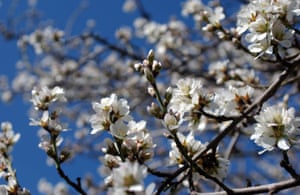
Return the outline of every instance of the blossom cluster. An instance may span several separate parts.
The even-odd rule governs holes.
[[[202,84],[201,80],[188,78],[186,79],[180,79],[177,83],[177,87],[172,90],[172,97],[168,106],[168,113],[165,115],[164,122],[169,129],[175,129],[185,122],[188,122],[188,126],[190,130],[198,130],[202,131],[207,129],[207,123],[208,117],[213,117],[224,116],[229,117],[238,116],[253,102],[255,91],[252,87],[248,86],[237,86],[229,85],[228,88],[224,88],[220,89],[216,88],[215,91],[208,91]]]
[[[39,147],[45,151],[52,159],[61,161],[59,163],[63,162],[69,158],[70,154],[69,152],[64,151],[63,150],[59,156],[59,159],[57,159],[57,151],[55,147],[60,146],[63,140],[64,139],[60,136],[61,132],[68,130],[64,126],[59,120],[60,110],[57,110],[53,104],[60,101],[65,102],[66,100],[65,94],[63,88],[56,86],[51,89],[46,86],[41,87],[35,87],[32,91],[32,97],[31,101],[35,109],[42,112],[41,116],[37,116],[37,119],[31,117],[30,125],[35,126],[41,127],[40,132],[39,130],[40,140]]]
[[[203,88],[202,84],[200,80],[190,79],[180,79],[177,84],[177,88],[172,90],[172,97],[168,106],[169,113],[166,114],[164,120],[169,129],[179,128],[177,127],[185,120],[189,120],[189,128],[195,129],[204,130],[206,123],[205,117],[201,115],[201,109],[205,106],[209,104],[211,100],[211,96],[207,95]],[[185,113],[189,113],[186,115]]]
[[[238,67],[227,59],[225,60],[220,60],[209,64],[209,75],[212,75],[215,79],[217,84],[221,84],[232,85],[242,86],[246,84],[249,85],[258,84],[258,78],[255,74],[255,73],[254,69],[250,68],[252,69],[242,67]]]
[[[51,26],[47,26],[47,27],[43,29],[39,29],[33,32],[29,35],[25,35],[21,37],[18,42],[19,47],[24,49],[25,45],[29,44],[33,47],[36,54],[42,54],[46,51],[53,50],[60,50],[61,48],[62,42],[61,44],[64,34],[64,32],[60,30],[52,28]]]
[[[57,100],[66,101],[66,98],[65,98],[63,89],[59,87],[55,87],[52,89],[47,88],[49,87],[43,87],[39,88],[35,87],[32,91],[32,102],[36,110],[48,110],[48,107],[50,103],[57,101]]]
[[[12,194],[25,195],[30,195],[30,192],[26,189],[21,187],[19,183],[18,182],[16,175],[16,170],[13,169],[12,164],[11,152],[15,143],[17,143],[20,137],[20,134],[14,132],[12,125],[10,122],[2,122],[1,124],[0,143],[0,165],[1,163],[0,172],[0,178],[2,178],[7,181],[7,185],[0,185],[0,193],[4,195]]]
[[[92,128],[91,134],[95,134],[104,130],[108,131],[113,136],[114,140],[107,138],[106,141],[106,147],[102,149],[105,154],[103,159],[102,175],[106,176],[105,183],[111,187],[109,191],[110,194],[123,194],[126,192],[139,192],[141,193],[145,191],[142,180],[147,176],[147,169],[139,164],[151,159],[153,153],[152,149],[156,146],[152,143],[152,138],[146,128],[146,123],[144,120],[137,122],[132,119],[133,118],[130,114],[129,106],[126,100],[122,98],[119,99],[116,94],[113,94],[109,97],[102,98],[99,102],[93,102],[93,109],[96,113],[92,115],[90,120]]]
[[[192,15],[196,24],[200,26],[203,26],[202,30],[207,31],[205,30],[211,31],[215,29],[217,29],[221,26],[221,22],[225,17],[225,15],[223,11],[223,7],[219,5],[217,5],[213,8],[209,6],[204,5],[202,1],[200,0],[189,0],[184,3],[182,11],[182,15],[186,16],[188,15]],[[204,27],[202,23],[207,23]]]
[[[68,195],[69,193],[68,189],[65,183],[61,182],[60,182],[55,185],[53,185],[48,181],[44,178],[43,178],[39,180],[38,184],[38,188],[39,192],[44,194],[47,195],[56,195],[54,194],[61,195]]]
[[[181,48],[184,44],[187,47],[183,46],[188,53],[194,46],[192,44],[188,44],[185,40],[186,36],[186,32],[187,28],[186,28],[185,24],[180,21],[175,19],[171,20],[168,24],[161,24],[153,21],[149,21],[143,18],[137,18],[134,24],[138,35],[138,36],[142,37],[146,37],[149,42],[151,43],[155,43],[156,47],[155,51],[160,55],[162,56],[170,49],[176,49]]]
[[[12,83],[12,92],[9,88],[5,77],[0,77],[0,90],[2,100],[10,101],[15,94],[31,91],[31,102],[34,109],[31,113],[30,125],[39,127],[40,147],[55,164],[59,174],[63,174],[60,165],[74,155],[85,152],[93,155],[102,152],[99,171],[104,181],[104,186],[96,185],[94,181],[86,179],[83,183],[89,194],[97,194],[104,189],[110,194],[126,194],[149,195],[154,192],[154,185],[146,182],[150,175],[159,177],[158,194],[165,190],[176,190],[187,184],[187,192],[198,191],[194,183],[198,183],[203,191],[205,187],[214,188],[210,182],[202,185],[203,178],[210,179],[226,191],[226,186],[240,182],[225,180],[231,164],[235,165],[253,158],[245,148],[240,146],[250,140],[264,149],[258,154],[273,151],[285,154],[293,148],[299,146],[300,121],[295,108],[287,108],[288,102],[268,106],[268,100],[277,101],[287,92],[286,97],[293,99],[292,103],[298,104],[299,90],[299,68],[292,63],[285,67],[281,65],[300,54],[299,45],[299,30],[300,0],[252,0],[239,11],[235,21],[229,18],[221,5],[224,1],[185,0],[182,5],[182,16],[192,16],[197,28],[193,29],[179,17],[172,17],[168,22],[154,21],[146,12],[138,0],[125,0],[123,10],[127,12],[140,11],[141,17],[136,18],[132,27],[120,27],[114,35],[119,40],[116,44],[89,30],[94,24],[93,20],[88,22],[89,28],[80,35],[75,35],[69,38],[68,34],[50,25],[19,37],[18,46],[22,51],[22,61],[18,62],[19,73]],[[19,134],[13,133],[10,123],[2,123],[0,137],[0,176],[6,180],[8,185],[0,185],[0,194],[28,194],[27,190],[21,188],[14,174],[8,154],[19,138]],[[39,182],[39,191],[48,194],[68,194],[67,186],[61,183],[53,185],[43,179]],[[74,143],[63,141],[62,133],[68,129],[62,119],[79,127],[71,139]],[[139,48],[134,42],[141,37],[154,48],[140,64],[135,61],[144,58],[143,48]],[[60,175],[68,184],[82,191],[80,178],[72,183],[66,175]],[[274,79],[281,70],[289,76],[281,74],[282,82]],[[286,170],[295,177],[294,171],[289,164]],[[37,55],[38,59],[32,63],[29,59],[33,55]],[[162,141],[161,147],[154,151],[158,141]],[[134,69],[147,78],[142,80]],[[241,160],[236,164],[229,162],[234,159]],[[144,112],[150,101],[154,101],[147,108],[149,113]],[[244,166],[242,171],[238,170],[245,179]],[[144,82],[148,82],[148,95]],[[167,138],[170,142],[170,148],[165,142]],[[27,51],[32,46],[34,53]],[[169,168],[177,170],[170,173]],[[258,182],[258,177],[252,180]],[[101,142],[94,142],[99,138]]]
[[[249,2],[249,4],[242,8],[237,16],[237,31],[239,35],[245,34],[245,40],[249,43],[248,48],[250,52],[257,54],[260,56],[265,54],[274,58],[279,56],[282,59],[293,56],[299,53],[299,52],[295,44],[296,44],[295,17],[300,16],[300,1],[298,0],[293,1],[287,0],[257,0]]]
[[[143,179],[144,180],[147,175],[147,169],[145,166],[141,165],[137,162],[136,162],[124,161],[126,162],[121,162],[118,167],[113,169],[112,174],[112,188],[109,188],[108,193],[108,194],[115,195],[133,193],[139,195],[151,195],[153,192],[154,188],[154,184],[150,184],[145,190]]]

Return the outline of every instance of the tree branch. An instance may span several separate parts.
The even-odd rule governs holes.
[[[300,185],[300,181],[293,178],[294,179],[291,179],[275,183],[257,186],[241,188],[237,188],[233,189],[232,188],[233,194],[241,194],[245,195],[249,194],[268,193],[274,193]],[[204,193],[192,192],[191,195],[227,195],[227,192],[225,191],[220,191],[222,192],[218,192]]]

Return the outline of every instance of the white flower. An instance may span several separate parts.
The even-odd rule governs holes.
[[[278,41],[278,42],[282,47],[286,48],[290,48],[292,46],[294,39],[294,30],[289,29],[285,26],[283,25],[281,21],[277,20],[278,21],[274,22],[272,30],[272,35],[274,36],[274,40]]]
[[[118,168],[114,168],[112,172],[112,189],[111,187],[108,193],[109,194],[113,194],[115,195],[120,194],[124,194],[121,192],[126,192],[137,193],[142,192],[145,190],[144,185],[144,179],[147,175],[147,168],[137,162],[132,162],[126,161],[121,163],[120,163]]]
[[[34,89],[32,91],[32,98],[31,100],[36,110],[44,110],[48,109],[49,104],[52,102],[58,101],[58,100],[62,101],[66,101],[66,100],[63,88],[61,88],[57,86],[52,89],[49,89],[49,88],[45,86],[40,88],[34,87]]]
[[[10,152],[10,150],[12,150],[13,145],[19,140],[21,135],[19,133],[15,133],[13,130],[12,124],[9,122],[2,122],[1,124],[1,128],[2,130],[0,134],[0,150],[3,152]]]
[[[132,35],[131,29],[128,27],[121,27],[120,30],[119,28],[115,34],[116,37],[122,41],[127,42],[131,39]]]
[[[133,12],[136,8],[137,6],[135,1],[133,0],[126,0],[123,5],[123,8],[122,8],[124,12]]]
[[[260,41],[266,38],[267,37],[270,24],[270,21],[261,16],[257,16],[255,20],[251,24],[250,22],[249,29],[250,33],[245,36],[247,37],[245,37],[248,42],[251,42]]]
[[[183,5],[182,14],[184,16],[190,15],[188,14],[193,14],[201,12],[203,10],[203,6],[204,6],[201,1],[197,0],[188,0],[190,1],[186,1]]]
[[[129,107],[126,99],[120,99],[115,95],[117,94],[113,94],[109,97],[103,98],[100,101],[100,103],[96,102],[92,103],[93,110],[97,113],[90,118],[91,125],[93,129],[92,128],[91,134],[94,134],[103,130],[110,130],[110,128],[113,123],[117,123],[118,120],[125,121],[129,121],[131,118],[129,114]],[[114,130],[116,130],[116,126],[114,126]],[[121,122],[118,122],[119,125],[121,125]]]
[[[229,74],[231,78],[238,78],[242,80],[241,84],[244,85],[245,83],[250,84],[256,83],[260,80],[259,79],[255,74],[257,73],[253,70],[255,69],[236,68],[229,71]],[[233,81],[236,82],[240,82],[238,81]]]
[[[197,109],[197,105],[196,108],[196,109],[194,112],[193,109],[190,113],[190,115],[186,117],[186,121],[187,120],[189,121],[188,126],[191,130],[197,130],[201,131],[205,130],[205,129],[207,126],[207,118],[200,113]]]
[[[241,34],[245,32],[249,27],[252,21],[256,19],[257,12],[256,8],[257,9],[255,5],[251,4],[247,4],[249,5],[242,7],[240,11],[237,16],[237,29],[238,34]]]
[[[230,90],[224,89],[220,89],[215,92],[215,93],[212,100],[205,110],[205,111],[217,116],[223,116],[221,115],[228,116],[234,116],[239,115],[239,114],[235,108],[237,107],[235,102],[234,101],[234,92],[233,94]]]
[[[128,133],[124,143],[127,147],[132,148],[132,147],[140,148],[142,147],[147,148],[151,148],[155,145],[152,142],[152,138],[150,134],[147,132],[146,125],[146,121],[144,121],[136,122],[132,120],[133,121],[129,121],[128,126]]]
[[[151,158],[153,154],[153,153],[152,149],[156,146],[155,145],[152,140],[152,137],[148,132],[146,128],[146,121],[144,121],[136,122],[132,120],[133,121],[129,121],[128,126],[128,133],[126,137],[125,136],[123,144],[129,151],[127,152],[130,152],[136,155],[137,155],[140,160],[147,160]]]
[[[299,130],[300,122],[300,118],[295,118],[294,114],[295,110],[292,108],[286,109],[283,105],[279,104],[277,105],[264,108],[262,112],[259,115],[255,116],[257,123],[255,127],[255,131],[251,137],[252,140],[258,145],[264,148],[264,149],[261,153],[275,149],[276,147],[282,150],[288,150],[293,145],[299,144],[298,137],[300,134],[300,128]]]
[[[201,29],[203,29],[205,31],[210,29],[210,27],[220,27],[220,22],[225,18],[225,14],[223,12],[223,7],[219,6],[213,9],[209,7],[205,7],[205,14],[209,23]]]
[[[229,89],[224,88],[217,90],[212,100],[205,110],[206,111],[211,113],[217,116],[223,115],[226,116],[237,116],[241,114],[245,109],[246,107],[250,105],[253,99],[254,90],[252,87],[248,86],[242,87],[238,87],[231,85],[227,86]]]
[[[40,138],[40,144],[39,142],[38,147],[45,151],[45,152],[49,152],[49,151],[53,150],[53,145],[52,141],[49,136],[48,132],[44,131],[46,130],[41,129],[38,133]],[[55,143],[57,147],[61,145],[63,141],[63,138],[59,136],[58,136],[55,141]]]
[[[58,121],[56,117],[55,119],[50,116],[49,111],[44,111],[41,118],[38,120],[31,118],[30,120],[32,121],[28,124],[30,125],[33,126],[39,126],[43,128],[49,132],[51,132],[57,134],[58,134],[63,131],[67,131],[67,129],[62,126]]]
[[[224,60],[220,61],[214,62],[209,65],[209,74],[210,74],[214,76],[215,76],[217,84],[221,84],[222,83],[226,80],[226,73],[228,69],[228,66],[229,60]]]
[[[274,38],[274,42],[275,40],[277,42],[279,47],[278,50],[279,54],[283,59],[285,56],[285,50],[292,47],[294,43],[294,35],[295,31],[287,28],[288,27],[284,26],[280,20],[276,20],[278,21],[274,22],[272,30],[272,34]]]
[[[192,15],[196,23],[198,24],[202,22],[208,23],[204,28],[203,26],[203,30],[205,30],[209,29],[209,26],[212,26],[219,27],[221,20],[223,20],[225,18],[225,14],[223,12],[223,7],[219,6],[217,6],[214,8],[212,8],[203,4],[201,0],[188,0],[190,1],[186,1],[183,6],[182,13],[183,16]]]
[[[193,96],[200,94],[202,91],[202,84],[201,80],[191,79],[192,78],[188,78],[186,79],[180,79],[177,83],[177,88],[173,89],[172,94],[172,98],[169,106],[172,110],[180,112],[185,112],[190,110],[193,106],[192,102]]]
[[[125,122],[121,120],[117,120],[116,122],[111,124],[110,126],[110,130],[111,134],[119,139],[124,139],[127,135],[128,131],[128,127],[127,124],[123,123]]]
[[[63,37],[64,33],[64,32],[54,28],[50,26],[48,26],[43,29],[38,29],[30,34],[31,35],[26,35],[22,36],[20,40],[18,42],[18,46],[23,48],[25,44],[30,44],[34,49],[36,54],[41,54],[45,51],[49,50],[50,48],[53,49],[60,49],[60,42]]]
[[[194,154],[195,154],[203,149],[204,146],[203,145],[200,141],[196,140],[193,134],[194,133],[189,133],[186,137],[182,134],[181,133],[177,133],[178,138],[180,142],[186,150],[187,154],[192,158]],[[172,149],[169,153],[170,160],[170,164],[180,164],[178,165],[184,164],[184,158],[182,154],[180,152],[175,142],[173,140],[171,144]]]
[[[109,154],[105,154],[105,155],[102,161],[103,162],[103,166],[104,165],[107,167],[111,170],[114,168],[119,167],[119,165],[122,161],[120,157],[118,156],[114,156]]]
[[[182,122],[182,120],[180,120],[180,115],[179,113],[177,114],[174,113],[170,111],[166,113],[164,117],[164,124],[168,129],[169,130],[174,130],[178,128]]]
[[[101,114],[98,114],[92,115],[91,119],[90,117],[90,122],[93,129],[92,128],[91,134],[95,134],[103,130],[108,130],[110,126],[110,122],[111,121],[107,120],[107,117],[105,113]]]
[[[206,120],[204,116],[202,116],[201,111],[211,100],[210,95],[205,92],[202,85],[202,81],[195,79],[188,78],[186,79],[180,79],[177,83],[177,88],[172,89],[172,94],[170,102],[168,106],[168,113],[165,114],[164,119],[164,124],[168,129],[172,130],[178,128],[183,122],[188,121],[188,125],[191,130],[203,130],[206,126]]]
[[[217,7],[213,10],[212,11],[209,16],[208,19],[211,24],[218,26],[221,20],[223,20],[225,18],[225,14],[223,12],[223,7],[219,6]]]
[[[48,195],[65,195],[69,194],[68,187],[65,183],[61,182],[60,182],[55,185],[52,184],[44,178],[43,178],[39,180],[38,185],[38,191],[41,193]]]
[[[110,154],[105,154],[103,158],[102,156],[100,159],[102,163],[99,169],[98,170],[100,174],[101,175],[105,177],[104,182],[107,185],[111,185],[112,181],[112,172],[113,168],[117,168],[122,161],[120,157],[119,156],[115,156]]]

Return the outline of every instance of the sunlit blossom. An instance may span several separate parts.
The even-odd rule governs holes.
[[[147,175],[147,170],[145,166],[140,165],[136,162],[131,162],[127,161],[125,162],[119,164],[121,165],[117,168],[114,168],[112,172],[112,184],[113,186],[108,193],[110,194],[114,194],[116,195],[121,193],[122,194],[121,192],[129,192],[133,193],[137,192],[137,193],[141,192],[145,190],[144,183],[144,179]]]
[[[295,37],[295,33],[293,29],[294,23],[294,17],[298,16],[300,15],[299,8],[300,10],[300,5],[298,1],[292,1],[282,0],[276,1],[269,0],[265,1],[252,1],[247,5],[242,8],[237,17],[237,32],[240,34],[245,34],[245,40],[249,43],[248,47],[249,51],[253,53],[258,54],[258,57],[264,55],[262,54],[267,54],[274,57],[274,52],[276,52],[273,48],[278,46],[278,53],[281,58],[286,58],[285,54],[282,50],[282,48],[290,48],[295,47],[294,41]]]
[[[91,117],[90,121],[93,129],[90,134],[94,134],[103,130],[109,130],[112,124],[116,123],[120,125],[123,124],[122,121],[128,121],[132,118],[129,115],[129,107],[127,103],[127,100],[120,98],[119,100],[115,93],[110,96],[111,97],[102,98],[99,104],[99,102],[95,102],[92,104],[93,108],[96,113]],[[116,124],[115,124],[113,126],[116,131]],[[117,121],[120,120],[119,122]]]
[[[252,140],[258,145],[265,149],[259,153],[261,153],[274,150],[276,148],[283,150],[288,150],[294,145],[299,145],[298,137],[300,134],[300,118],[295,117],[295,110],[292,108],[287,109],[282,105],[278,104],[273,106],[266,107],[261,111],[259,115],[255,116],[257,123],[255,126],[255,131],[251,137]]]
[[[31,100],[36,110],[46,110],[51,102],[60,101],[66,101],[65,93],[63,88],[57,86],[51,89],[50,90],[49,88],[45,86],[40,88],[36,87],[32,90],[32,98]]]

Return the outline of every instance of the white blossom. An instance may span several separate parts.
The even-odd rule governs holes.
[[[62,182],[60,182],[55,185],[52,184],[44,178],[41,178],[38,183],[38,191],[46,195],[68,195],[69,193],[68,188],[66,184]]]
[[[136,8],[137,6],[135,1],[133,0],[126,0],[123,5],[123,8],[122,8],[124,12],[133,12]]]
[[[266,107],[261,111],[259,115],[255,116],[257,123],[255,126],[255,130],[251,137],[252,140],[258,145],[264,148],[264,149],[261,153],[274,150],[276,148],[283,150],[288,150],[294,145],[299,145],[298,137],[300,134],[300,118],[294,117],[295,111],[293,108],[286,109],[283,105],[279,104],[272,106]]]
[[[0,141],[2,146],[2,144],[6,145],[5,148],[2,148],[1,146],[1,151],[5,152],[9,152],[12,148],[13,145],[18,142],[22,134],[16,133],[13,131],[13,127],[11,123],[9,122],[2,122],[1,125],[2,132],[0,134]]]
[[[202,83],[200,80],[190,79],[192,78],[188,78],[184,79],[180,79],[177,83],[177,88],[174,88],[172,92],[172,99],[171,99],[169,107],[173,109],[174,111],[183,112],[189,111],[193,106],[192,101],[193,97],[198,94],[202,92]]]
[[[127,194],[124,192],[140,193],[144,191],[145,191],[144,183],[144,179],[147,175],[147,168],[140,164],[136,162],[132,162],[127,161],[120,163],[119,167],[113,169],[112,174],[112,188],[109,189],[108,194],[116,195],[119,194]]]
[[[180,114],[177,114],[170,111],[171,112],[167,112],[164,117],[164,125],[170,130],[174,130],[178,128],[181,124],[183,121],[184,120],[180,119]]]
[[[116,31],[115,36],[122,41],[126,42],[130,41],[130,40],[132,37],[132,33],[130,28],[128,27],[122,27]]]
[[[201,112],[204,107],[208,105],[211,100],[210,95],[204,89],[201,80],[188,78],[186,79],[182,79],[178,80],[176,88],[172,89],[172,96],[170,102],[168,106],[168,113],[165,114],[164,119],[164,125],[169,129],[175,129],[179,127],[183,122],[188,121],[188,127],[192,130],[204,130],[206,126],[206,120],[205,116],[203,116]]]
[[[48,26],[43,29],[38,29],[30,34],[22,36],[20,40],[18,40],[18,46],[23,49],[25,45],[28,44],[32,46],[33,46],[35,53],[39,55],[40,54],[51,49],[54,50],[60,50],[61,46],[60,42],[64,36],[64,32],[60,30],[56,29],[51,26]]]
[[[118,123],[118,125],[122,125],[122,121],[129,121],[131,118],[129,114],[129,107],[127,102],[128,101],[122,98],[120,99],[115,95],[117,94],[113,94],[109,97],[101,98],[100,102],[101,103],[97,102],[92,103],[93,109],[96,113],[97,114],[92,115],[90,119],[91,124],[93,129],[92,128],[91,134],[94,134],[103,130],[110,130],[112,124],[119,122]],[[114,125],[114,130],[118,131],[117,130],[116,125]]]
[[[61,125],[57,118],[52,118],[49,112],[50,111],[43,111],[42,117],[38,120],[32,118],[30,119],[31,121],[29,124],[29,125],[34,126],[39,126],[50,132],[52,132],[56,134],[58,134],[63,131],[67,131],[67,129]]]
[[[127,124],[123,123],[125,122],[121,120],[117,120],[116,122],[111,124],[110,126],[110,130],[111,134],[119,139],[124,139],[127,135],[128,131],[128,127]]]
[[[32,91],[32,98],[31,100],[36,110],[44,110],[48,109],[49,104],[52,102],[58,101],[58,100],[62,101],[66,101],[65,93],[64,92],[63,88],[61,88],[57,86],[52,89],[49,89],[49,88],[45,86],[40,88],[34,87],[34,89]]]
[[[228,88],[223,88],[216,90],[212,100],[205,109],[205,111],[209,112],[217,116],[223,115],[226,116],[237,116],[241,114],[251,103],[254,97],[254,90],[251,86],[240,87],[229,85]]]

